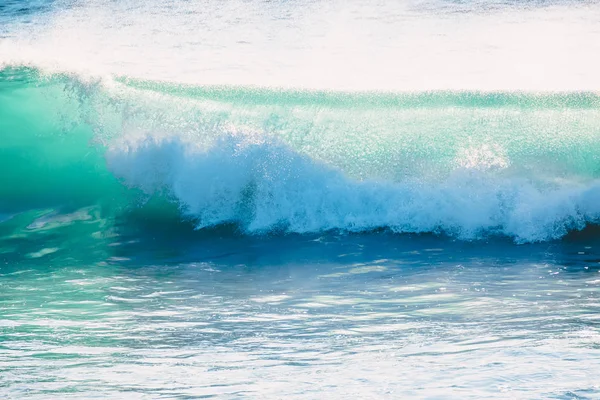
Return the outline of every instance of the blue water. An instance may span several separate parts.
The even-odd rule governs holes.
[[[2,312],[2,393],[9,398],[87,397],[182,398],[213,397],[283,398],[346,397],[381,398],[595,398],[599,391],[595,372],[599,366],[597,313],[600,302],[597,243],[572,242],[514,247],[511,243],[464,243],[435,237],[378,235],[267,238],[197,237],[137,237],[136,241],[86,249],[90,252],[105,252],[103,261],[87,265],[70,258],[71,250],[62,248],[46,255],[30,253],[27,261],[8,254],[0,276]],[[40,245],[60,245],[47,238]],[[19,250],[27,251],[21,241]]]
[[[592,2],[412,1],[375,3],[363,1],[152,1],[54,0],[0,2],[0,398],[256,398],[599,399],[600,336],[597,313],[600,306],[600,82],[597,71],[600,37],[600,7]]]

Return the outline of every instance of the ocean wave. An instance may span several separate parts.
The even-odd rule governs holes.
[[[518,93],[433,92],[405,94],[292,91],[254,88],[189,86],[125,79],[91,80],[68,74],[45,76],[35,69],[13,69],[0,75],[0,126],[3,136],[0,165],[5,172],[0,179],[0,212],[10,214],[26,208],[63,206],[78,207],[99,203],[116,210],[134,209],[153,196],[165,198],[180,209],[179,219],[191,220],[198,230],[229,224],[248,235],[280,232],[313,233],[325,231],[362,232],[382,229],[400,233],[438,233],[469,240],[498,235],[511,237],[518,242],[547,241],[599,222],[600,212],[598,100],[594,93],[532,94]]]

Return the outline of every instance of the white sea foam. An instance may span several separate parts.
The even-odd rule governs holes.
[[[218,1],[64,0],[55,2],[51,12],[28,18],[32,23],[13,23],[3,28],[5,38],[0,40],[0,64],[26,64],[54,71],[75,71],[97,75],[115,75],[198,84],[252,85],[327,89],[421,90],[600,90],[600,75],[596,72],[600,61],[600,4],[592,2],[558,1],[520,4],[483,1],[459,2],[425,1],[375,2],[364,0],[338,1]]]
[[[445,181],[434,184],[416,181],[404,182],[360,181],[348,178],[341,172],[297,153],[273,138],[258,138],[237,133],[221,136],[209,147],[196,145],[178,137],[139,136],[114,143],[108,153],[108,164],[112,171],[129,185],[139,187],[147,192],[166,191],[180,203],[184,212],[195,219],[199,228],[226,223],[238,223],[247,233],[261,233],[272,230],[305,233],[336,229],[353,232],[384,228],[397,232],[444,232],[467,240],[493,234],[509,235],[520,242],[540,241],[558,238],[566,234],[568,230],[583,228],[586,223],[597,222],[600,217],[600,183],[593,182],[582,185],[571,183],[545,188],[523,178],[501,178],[484,169],[458,169]]]

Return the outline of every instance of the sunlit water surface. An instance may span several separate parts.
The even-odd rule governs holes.
[[[52,243],[52,235],[42,232],[43,243],[16,237],[4,240],[0,285],[0,392],[4,398],[159,398],[352,398],[597,398],[600,394],[596,373],[600,367],[598,317],[600,290],[598,247],[583,240],[520,246],[500,241],[467,243],[427,236],[367,235],[266,238],[254,239],[227,234],[194,237],[190,239],[143,236],[125,241],[101,241],[95,251],[84,251],[104,258],[97,263],[82,263],[71,257],[76,250],[38,247]]]

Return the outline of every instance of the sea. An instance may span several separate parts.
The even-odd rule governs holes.
[[[0,0],[0,399],[600,399],[600,1],[565,0]]]

